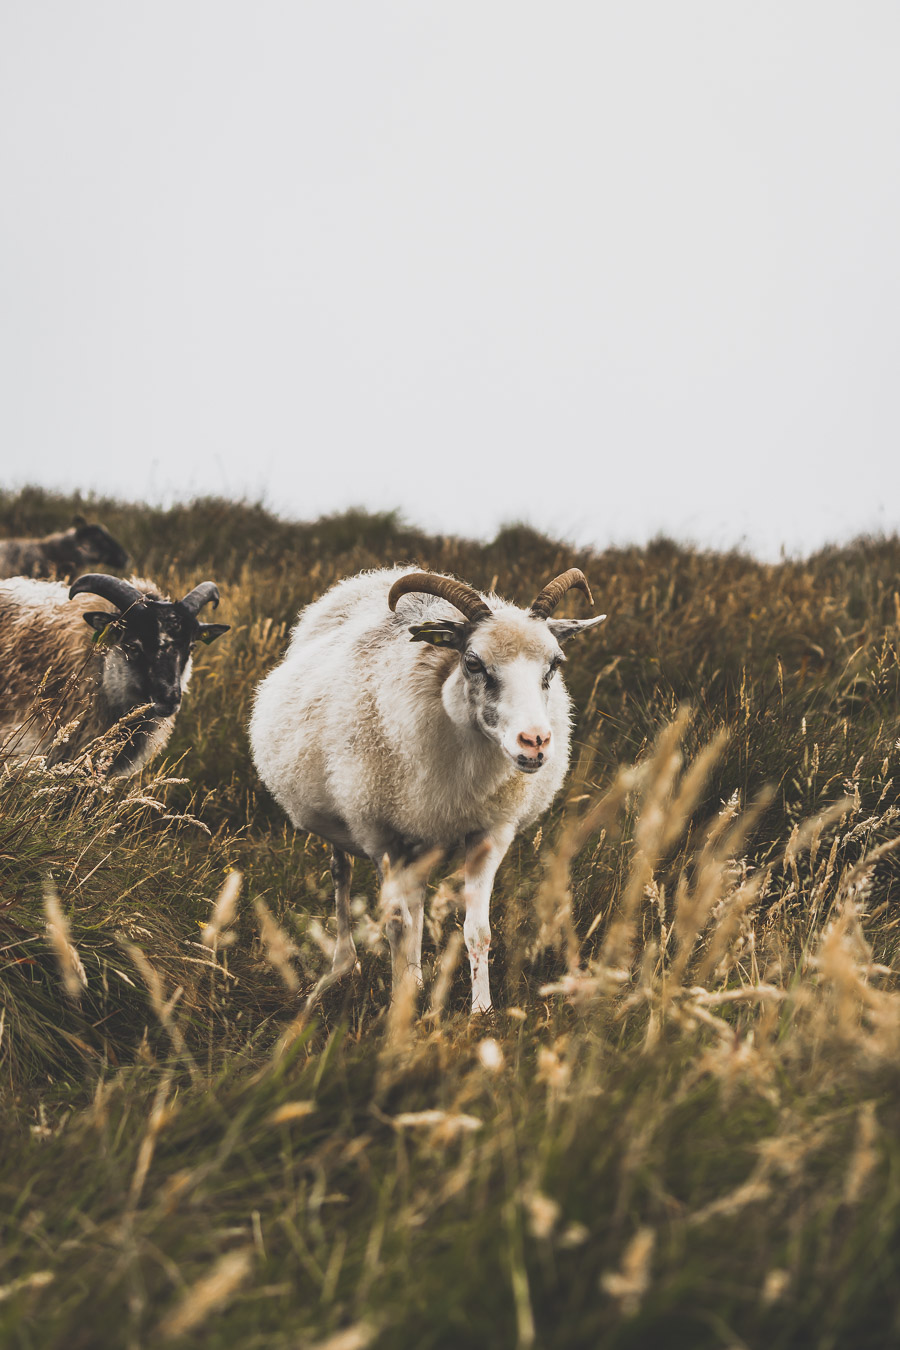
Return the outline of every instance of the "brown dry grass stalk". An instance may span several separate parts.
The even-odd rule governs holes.
[[[87,986],[87,977],[83,964],[76,948],[72,942],[68,921],[61,907],[56,889],[48,877],[44,884],[44,906],[47,923],[47,933],[56,956],[64,989],[69,997],[78,1000]]]
[[[289,935],[277,922],[264,902],[258,898],[252,902],[259,922],[261,937],[267,961],[280,977],[289,993],[296,993],[300,986],[300,979],[291,961],[299,955],[299,950]]]
[[[221,946],[230,944],[234,936],[226,932],[237,916],[238,902],[243,880],[242,872],[235,870],[230,872],[222,886],[209,920],[201,934],[201,942],[215,951]]]
[[[163,1318],[158,1327],[158,1335],[167,1340],[185,1336],[206,1322],[213,1314],[221,1311],[232,1299],[240,1287],[250,1276],[254,1262],[254,1249],[248,1246],[223,1254],[213,1265],[209,1272],[186,1291],[174,1309]]]
[[[149,993],[151,1004],[158,1019],[167,1032],[176,1053],[188,1067],[193,1079],[199,1079],[199,1072],[174,1013],[175,1008],[184,992],[184,986],[177,986],[168,1000],[165,999],[162,979],[155,967],[142,950],[135,944],[120,936],[119,941],[140,973]]]

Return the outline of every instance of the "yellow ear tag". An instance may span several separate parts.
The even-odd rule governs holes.
[[[441,628],[437,624],[427,623],[409,628],[412,635],[411,641],[420,641],[437,646],[456,646],[456,638],[454,633]]]

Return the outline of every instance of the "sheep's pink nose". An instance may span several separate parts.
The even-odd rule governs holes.
[[[520,751],[530,758],[537,758],[546,753],[551,739],[551,729],[533,728],[525,732],[518,733],[517,741]]]

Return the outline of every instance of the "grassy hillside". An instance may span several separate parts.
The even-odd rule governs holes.
[[[66,525],[76,510],[101,521],[131,550],[137,570],[180,594],[204,578],[218,581],[231,633],[202,653],[167,756],[130,782],[108,786],[85,763],[66,768],[6,765],[0,781],[0,1344],[22,1350],[104,1347],[553,1347],[885,1346],[900,1334],[900,1009],[898,936],[900,539],[868,540],[775,567],[671,544],[582,554],[518,526],[488,544],[422,535],[393,516],[352,513],[307,524],[278,522],[259,508],[211,499],[168,511],[27,492],[0,496],[0,534],[39,533]],[[572,650],[566,677],[577,707],[576,766],[540,830],[514,844],[494,888],[493,1017],[470,1023],[456,873],[437,867],[429,889],[424,1006],[389,1010],[389,968],[370,868],[353,874],[363,972],[331,990],[311,1020],[303,1019],[304,997],[326,968],[333,923],[325,844],[293,833],[252,773],[245,730],[254,685],[281,656],[295,612],[339,577],[400,560],[442,569],[526,604],[549,575],[580,564],[610,621]]]

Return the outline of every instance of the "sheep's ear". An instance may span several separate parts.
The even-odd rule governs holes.
[[[572,637],[579,635],[603,622],[608,617],[604,614],[584,620],[566,619],[547,619],[548,628],[554,637],[561,643],[568,641]]]
[[[121,615],[107,611],[87,611],[82,616],[83,620],[94,630],[94,643],[109,645],[118,634]]]
[[[222,624],[199,624],[200,631],[198,640],[206,645],[210,644],[225,633],[230,630],[230,625]]]
[[[412,642],[420,641],[439,647],[449,647],[462,652],[466,644],[469,626],[463,623],[456,623],[451,620],[439,620],[409,627]]]
[[[72,518],[72,526],[79,530],[86,528],[88,523],[82,515],[78,514]]]

